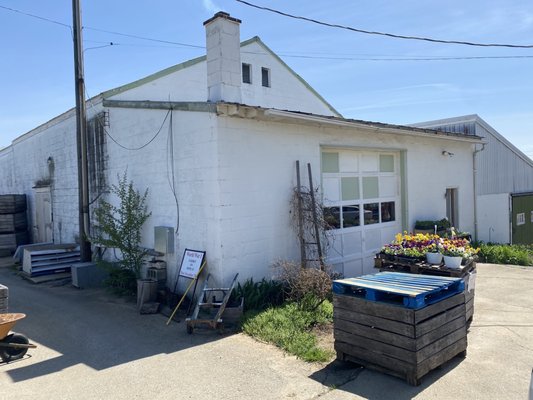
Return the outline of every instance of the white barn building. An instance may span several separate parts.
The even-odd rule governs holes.
[[[477,239],[488,242],[533,244],[533,161],[476,114],[457,117],[414,124],[413,126],[438,130],[445,132],[461,133],[467,136],[475,135],[483,138],[484,145],[479,146],[474,156],[475,201],[474,205],[475,223],[474,235]]]
[[[130,84],[103,93],[88,101],[89,127],[90,197],[94,202],[125,171],[139,190],[149,189],[148,207],[152,214],[143,232],[143,246],[154,247],[154,226],[167,226],[177,231],[173,247],[165,256],[173,283],[183,249],[206,250],[209,271],[219,283],[226,284],[238,271],[241,279],[271,276],[269,266],[277,259],[299,260],[299,240],[290,221],[290,202],[296,182],[295,160],[311,164],[316,183],[320,186],[324,205],[336,209],[338,227],[330,232],[335,238],[327,260],[348,277],[372,272],[374,254],[399,231],[412,229],[415,220],[446,216],[446,191],[453,188],[457,200],[455,211],[462,230],[474,230],[474,187],[473,160],[475,148],[481,143],[480,137],[411,127],[345,119],[256,37],[240,44],[239,21],[224,13],[219,13],[206,22],[207,55],[167,69]],[[14,140],[10,146],[0,151],[0,193],[24,193],[28,196],[32,221],[47,221],[33,230],[34,241],[74,242],[78,231],[77,177],[74,110],[70,110]]]

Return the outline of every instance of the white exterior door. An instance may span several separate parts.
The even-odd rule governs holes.
[[[36,243],[53,242],[52,206],[50,188],[48,187],[41,187],[39,188],[35,188],[35,205],[34,216],[33,237],[33,241]]]
[[[390,242],[401,229],[400,178],[400,156],[398,152],[322,149],[322,189],[324,209],[324,215],[331,228],[328,232],[330,247],[327,257],[328,262],[346,277],[351,277],[374,272],[373,267],[373,258],[383,244]]]

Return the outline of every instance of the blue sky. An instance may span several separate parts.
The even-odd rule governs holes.
[[[233,0],[160,0],[156,2],[112,0],[81,1],[83,11],[86,87],[90,96],[135,80],[167,67],[204,54],[204,29],[202,23],[218,10],[223,10],[242,20],[241,40],[258,36],[346,117],[399,124],[405,124],[476,113],[528,155],[533,158],[533,49],[485,48],[404,40],[361,34],[317,25],[254,9]],[[251,0],[252,3],[319,20],[370,30],[406,35],[486,43],[533,44],[533,6],[530,0],[445,1],[407,0],[396,2],[380,0],[340,1],[327,0],[305,1]],[[74,106],[73,62],[71,32],[68,27],[32,18],[0,7],[0,148],[9,145],[14,138]],[[71,0],[0,0],[0,5],[71,25]],[[181,46],[132,38],[98,31],[96,29],[181,43],[200,47]],[[529,56],[524,58],[425,61],[420,58],[482,57]]]

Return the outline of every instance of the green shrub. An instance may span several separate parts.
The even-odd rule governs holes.
[[[122,268],[115,266],[111,263],[103,262],[99,262],[99,267],[105,268],[108,273],[107,278],[103,281],[104,285],[110,289],[115,294],[122,296],[135,296],[137,289],[136,277],[135,272],[129,269]]]
[[[128,181],[126,172],[121,176],[117,175],[118,183],[111,186],[111,193],[119,199],[118,206],[102,199],[94,211],[94,235],[88,238],[92,244],[102,248],[119,250],[120,258],[118,262],[120,268],[132,271],[136,278],[140,278],[143,261],[149,250],[140,246],[142,227],[151,215],[147,208],[148,189],[142,194],[134,188],[132,181]]]
[[[449,221],[445,218],[444,218],[440,220],[419,220],[415,221],[415,229],[432,230],[434,229],[435,225],[437,226],[437,230],[442,231],[443,231],[451,227],[451,225]]]
[[[304,360],[313,362],[316,361],[322,362],[330,360],[333,355],[331,351],[318,347],[316,336],[311,332],[311,328],[316,325],[330,323],[333,317],[333,307],[331,302],[327,301],[323,301],[314,311],[304,310],[296,303],[287,303],[281,307],[275,308],[271,308],[259,313],[246,315],[243,325],[243,331],[256,339],[271,343]]]
[[[276,281],[263,279],[258,282],[254,282],[252,277],[242,284],[238,283],[237,287],[233,290],[230,301],[237,300],[244,297],[244,311],[256,310],[261,311],[271,307],[277,306],[282,304],[284,300],[282,287],[281,283]]]
[[[490,244],[479,243],[480,252],[478,254],[479,260],[482,262],[498,264],[525,265],[533,265],[533,249],[531,246],[519,245],[512,245]]]

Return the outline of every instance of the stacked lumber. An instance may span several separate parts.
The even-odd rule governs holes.
[[[7,256],[12,254],[20,244],[27,244],[29,240],[26,209],[27,207],[25,195],[8,194],[6,195],[0,195],[0,256]]]

